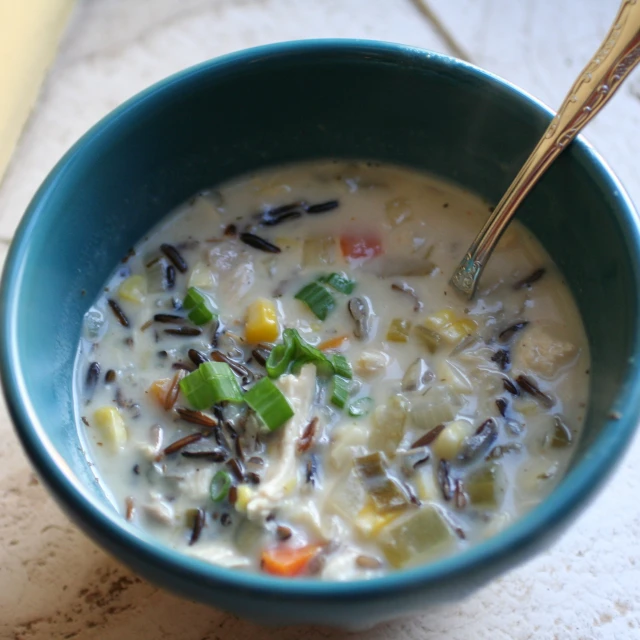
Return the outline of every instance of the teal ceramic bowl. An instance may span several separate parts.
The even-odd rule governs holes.
[[[547,500],[500,535],[457,556],[367,582],[325,583],[315,580],[286,580],[217,568],[178,553],[126,523],[111,506],[93,476],[78,437],[72,399],[72,368],[83,315],[122,256],[163,215],[200,189],[264,166],[317,158],[373,159],[407,165],[451,180],[496,202],[552,117],[548,109],[512,85],[458,60],[404,46],[362,41],[309,41],[274,45],[241,52],[181,72],[139,94],[96,125],[60,161],[35,196],[21,224],[7,258],[1,290],[0,364],[4,392],[19,436],[33,464],[59,503],[83,530],[109,552],[151,581],[186,597],[268,623],[313,622],[354,628],[463,597],[551,543],[576,516],[609,474],[632,437],[640,410],[639,337],[640,245],[638,218],[617,179],[587,143],[579,139],[562,155],[525,202],[519,215],[540,239],[564,273],[583,315],[592,350],[591,399],[585,431],[567,476]]]

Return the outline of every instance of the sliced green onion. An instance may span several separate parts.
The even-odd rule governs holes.
[[[349,415],[355,417],[359,417],[366,416],[370,412],[373,407],[374,402],[372,398],[368,397],[363,397],[356,400],[349,406],[348,411]]]
[[[290,338],[295,346],[294,360],[291,369],[293,373],[298,374],[304,364],[311,363],[316,365],[318,375],[331,375],[335,372],[333,364],[327,355],[315,347],[306,342],[295,329],[286,329],[284,333],[289,332]]]
[[[294,297],[299,300],[305,303],[316,316],[321,320],[325,320],[329,312],[333,310],[335,306],[335,300],[326,288],[317,282],[311,282],[300,290]]]
[[[189,311],[188,317],[194,324],[199,325],[207,324],[218,317],[214,310],[210,309],[211,303],[207,296],[194,287],[189,287],[187,294],[183,301],[183,307]]]
[[[269,377],[264,377],[257,382],[250,390],[245,393],[244,399],[270,431],[274,431],[281,426],[294,415],[294,411],[284,394],[280,390]]]
[[[341,376],[348,379],[352,379],[353,375],[352,368],[350,364],[345,356],[341,354],[335,354],[333,357],[333,365],[336,375]]]
[[[292,338],[290,329],[285,329],[283,333],[283,343],[275,346],[272,350],[265,364],[266,371],[269,377],[276,378],[288,371],[289,367],[295,356],[296,344]]]
[[[333,389],[332,387],[331,403],[340,408],[344,408],[349,397],[349,390],[350,384],[349,380],[336,374],[332,379]]]
[[[335,290],[341,293],[347,294],[351,294],[355,288],[356,282],[350,279],[343,273],[335,273],[335,272],[319,280],[325,283],[332,287]]]
[[[210,493],[211,497],[214,502],[219,502],[226,498],[232,485],[232,480],[230,474],[223,470],[219,470],[213,477],[210,486]]]
[[[186,295],[183,301],[183,305],[184,309],[189,310],[193,309],[206,302],[206,298],[204,294],[195,287],[189,287]]]
[[[221,402],[243,402],[242,392],[235,376],[228,364],[217,362],[204,362],[196,370],[185,377],[180,382],[180,389],[191,406],[199,410],[205,409]]]

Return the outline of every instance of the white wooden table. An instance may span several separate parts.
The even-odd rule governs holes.
[[[427,11],[418,10],[418,0],[83,0],[0,190],[0,260],[30,197],[53,164],[86,129],[122,101],[164,76],[210,57],[249,46],[283,40],[317,37],[363,37],[408,43],[461,56],[520,85],[550,105],[559,105],[567,88],[607,30],[617,7],[617,0],[424,0]],[[110,640],[134,639],[227,640],[238,638],[293,640],[343,637],[340,632],[309,628],[263,629],[203,606],[177,599],[132,575],[99,550],[66,520],[30,471],[3,409],[0,418],[0,638],[43,640],[66,638]],[[464,601],[354,636],[370,640],[577,639],[640,639],[640,464],[639,439],[607,487],[556,546]],[[640,205],[640,175],[636,141],[640,140],[640,74],[636,74],[588,129],[588,136],[623,181],[636,203]]]

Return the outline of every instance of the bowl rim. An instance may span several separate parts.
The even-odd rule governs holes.
[[[507,94],[510,99],[551,119],[554,112],[530,94],[491,73],[450,56],[403,44],[357,39],[319,39],[282,42],[246,49],[209,60],[167,77],[139,93],[105,116],[77,141],[52,170],[34,196],[19,225],[6,258],[0,293],[0,373],[7,405],[17,433],[33,465],[56,496],[93,537],[105,538],[123,555],[139,558],[139,564],[158,566],[194,584],[231,587],[238,591],[271,598],[280,597],[328,602],[368,600],[421,587],[449,583],[492,565],[500,568],[506,560],[511,562],[584,506],[619,461],[633,435],[640,415],[640,406],[633,400],[640,396],[640,366],[634,355],[629,358],[629,369],[614,404],[621,418],[609,420],[586,454],[543,502],[496,536],[459,553],[421,566],[390,573],[378,578],[340,582],[313,579],[293,581],[257,573],[249,573],[213,565],[159,543],[154,537],[128,523],[113,508],[101,503],[85,489],[53,445],[30,400],[18,354],[17,302],[24,273],[24,259],[30,236],[41,217],[45,217],[51,194],[98,139],[108,134],[118,123],[159,102],[181,85],[197,82],[201,77],[236,71],[246,65],[270,59],[332,54],[337,58],[385,60],[393,64],[412,64],[482,82]],[[580,158],[615,198],[620,223],[632,265],[636,291],[640,291],[640,222],[630,199],[609,166],[581,135],[572,145]],[[632,354],[640,350],[640,323],[634,329]],[[633,309],[638,316],[637,295]]]

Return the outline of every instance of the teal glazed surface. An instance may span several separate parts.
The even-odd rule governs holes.
[[[457,556],[367,582],[325,583],[314,580],[290,581],[218,568],[173,551],[132,527],[117,514],[94,479],[80,445],[72,406],[72,368],[83,315],[118,261],[168,211],[201,188],[267,165],[326,157],[372,159],[408,165],[459,183],[495,203],[551,119],[551,112],[523,92],[486,72],[448,57],[400,45],[340,40],[285,43],[244,51],[187,70],[144,91],[98,123],[60,161],[35,196],[21,224],[5,263],[0,302],[0,370],[6,398],[19,436],[36,469],[67,513],[100,545],[148,579],[175,592],[263,622],[276,623],[318,622],[347,627],[368,626],[384,619],[462,597],[551,543],[588,502],[616,464],[634,432],[640,409],[639,340],[640,242],[638,220],[629,199],[606,165],[582,139],[564,153],[524,203],[519,216],[533,230],[562,269],[583,314],[592,350],[591,399],[585,432],[568,475],[545,502],[500,535]]]

